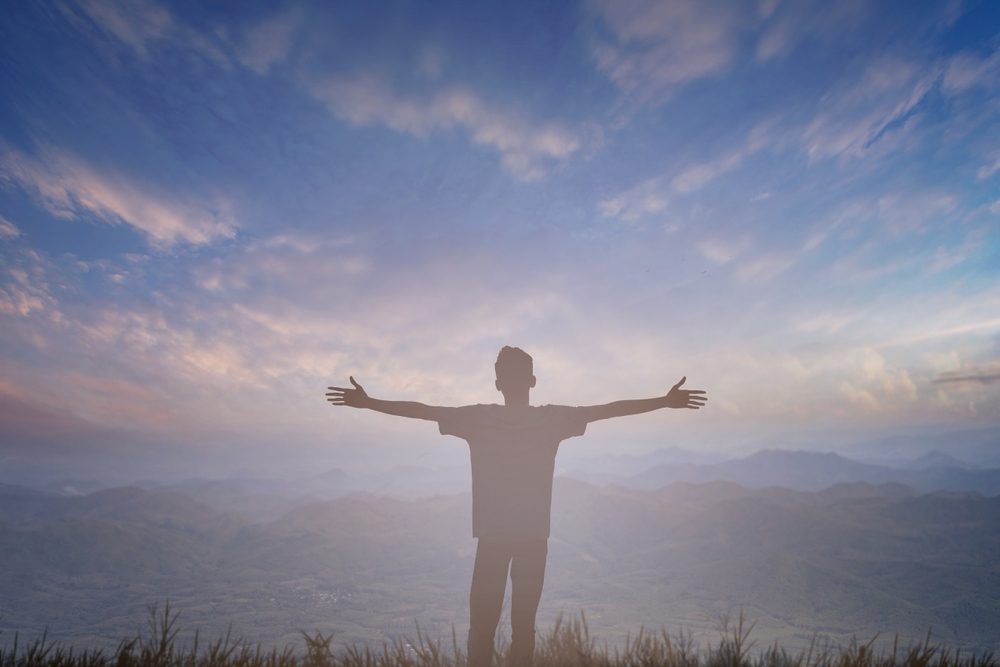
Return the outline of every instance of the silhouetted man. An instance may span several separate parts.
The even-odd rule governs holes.
[[[353,388],[330,387],[327,396],[330,403],[374,410],[388,414],[438,422],[441,435],[454,435],[469,442],[472,468],[473,536],[479,538],[470,596],[470,628],[468,638],[469,667],[490,667],[495,635],[500,616],[509,567],[512,584],[510,664],[514,667],[530,666],[535,648],[535,618],[543,585],[549,533],[554,463],[559,443],[566,438],[583,435],[588,422],[648,412],[666,407],[698,409],[706,403],[705,391],[680,389],[687,378],[682,378],[665,396],[639,400],[625,400],[597,406],[573,407],[550,405],[535,407],[529,406],[529,390],[536,385],[532,358],[521,349],[506,346],[500,351],[495,365],[497,389],[504,395],[504,405],[476,405],[453,408],[430,406],[418,402],[388,401],[370,398],[352,376],[350,380]]]

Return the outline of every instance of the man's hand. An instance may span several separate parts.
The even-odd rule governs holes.
[[[349,379],[354,388],[328,387],[327,400],[334,405],[341,405],[358,408],[365,408],[391,415],[431,421],[437,421],[440,408],[410,401],[388,401],[369,397],[363,388],[356,382],[352,375]]]
[[[371,400],[363,388],[351,376],[349,379],[354,388],[328,387],[330,391],[326,395],[328,401],[334,405],[343,405],[351,407],[360,408],[370,407]]]
[[[707,399],[705,390],[684,390],[680,389],[686,380],[685,376],[675,385],[671,389],[667,395],[646,399],[616,401],[603,405],[583,407],[586,412],[588,422],[639,414],[645,413],[664,408],[681,408],[698,409],[706,404]]]
[[[673,408],[681,408],[698,409],[706,404],[707,397],[703,395],[707,392],[700,390],[684,390],[680,389],[686,380],[686,375],[677,384],[672,387],[666,397],[666,407]]]

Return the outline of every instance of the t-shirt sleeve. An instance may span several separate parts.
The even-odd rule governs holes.
[[[452,435],[466,440],[473,427],[473,411],[468,408],[473,406],[467,406],[465,407],[444,407],[438,408],[438,414],[437,419],[439,426],[439,431],[441,435]]]
[[[550,406],[552,413],[551,429],[553,429],[553,433],[559,441],[572,437],[580,436],[584,435],[587,424],[587,414],[585,409],[577,407],[561,406]]]

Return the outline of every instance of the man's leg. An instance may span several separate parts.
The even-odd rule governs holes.
[[[486,542],[480,540],[478,544],[470,595],[470,628],[468,638],[468,667],[491,667],[496,629],[500,618],[511,555],[510,545]]]
[[[511,617],[512,637],[508,663],[510,667],[531,667],[535,645],[535,618],[543,586],[547,552],[547,539],[515,544],[510,572],[512,584]]]

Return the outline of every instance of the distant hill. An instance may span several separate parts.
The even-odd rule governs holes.
[[[677,482],[698,483],[730,481],[752,489],[775,487],[815,493],[835,485],[862,482],[873,485],[902,484],[922,493],[938,491],[977,492],[987,496],[1000,495],[1000,470],[977,469],[942,452],[932,452],[916,460],[900,461],[896,467],[855,461],[834,453],[780,450],[763,450],[745,458],[705,464],[705,457],[675,447],[640,456],[571,457],[557,460],[561,474],[599,486],[614,484],[640,490],[654,491]],[[444,468],[397,466],[375,474],[357,475],[337,468],[304,478],[286,480],[248,478],[214,479],[192,479],[167,484],[148,481],[136,483],[148,491],[182,493],[219,511],[233,513],[255,522],[270,522],[305,504],[366,494],[410,500],[440,494],[454,494],[469,490],[470,476],[467,466]],[[566,461],[590,465],[586,470],[565,465]]]
[[[217,510],[235,513],[254,521],[262,522],[273,521],[293,509],[306,504],[367,493],[404,499],[413,499],[440,494],[452,494],[469,490],[471,483],[468,467],[454,468],[427,468],[411,466],[395,466],[378,473],[356,475],[336,468],[318,474],[296,479],[278,479],[238,478],[218,480],[196,478],[168,484],[150,481],[137,482],[138,486],[152,492],[173,492],[185,494]]]
[[[41,491],[21,486],[5,484],[0,484],[0,522],[15,524],[23,524],[37,521],[56,512],[67,503],[67,499],[60,495]]]
[[[974,469],[978,467],[971,464],[939,451],[933,451],[922,456],[915,460],[896,467],[900,467],[905,469],[924,470],[930,468],[959,468]]]
[[[790,648],[807,645],[815,633],[836,642],[899,633],[903,641],[922,639],[931,627],[934,638],[964,648],[1000,648],[1000,588],[995,555],[1000,551],[1000,499],[971,494],[920,494],[898,483],[842,482],[816,493],[777,487],[754,489],[731,482],[676,483],[652,492],[613,486],[602,488],[568,478],[555,479],[549,565],[539,624],[550,625],[558,613],[584,611],[595,634],[614,643],[639,627],[691,630],[697,638],[714,639],[718,615],[742,609],[759,623],[754,633],[763,644],[779,639]],[[152,493],[132,486],[67,498],[16,487],[0,487],[0,641],[9,641],[15,631],[32,638],[48,627],[51,635],[80,645],[112,645],[140,625],[147,604],[170,599],[186,627],[213,635],[233,622],[235,631],[253,641],[281,645],[298,642],[300,629],[336,630],[338,641],[379,641],[412,632],[415,618],[433,636],[450,637],[452,625],[460,637],[467,626],[467,596],[475,550],[469,494],[445,495],[413,501],[371,496],[313,502],[290,510],[274,521],[259,524],[213,509],[180,493]]]
[[[714,481],[731,481],[750,488],[777,486],[803,491],[818,491],[839,483],[865,482],[871,484],[898,483],[924,493],[942,490],[980,493],[987,496],[1000,495],[1000,470],[982,470],[959,467],[927,467],[916,469],[901,469],[852,461],[835,453],[777,450],[763,450],[746,458],[705,465],[687,464],[660,465],[622,480],[624,484],[635,489],[654,490],[679,481],[698,483]]]

